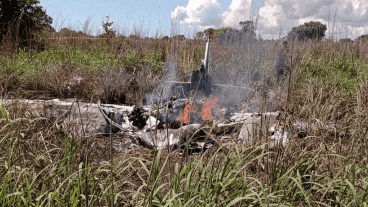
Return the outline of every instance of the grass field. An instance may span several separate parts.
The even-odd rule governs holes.
[[[278,99],[268,99],[258,103],[276,105],[284,114],[280,123],[289,128],[295,120],[301,118],[307,121],[311,127],[301,137],[299,133],[292,133],[289,145],[285,147],[281,145],[271,147],[264,143],[251,146],[232,143],[228,146],[216,146],[201,154],[190,155],[187,161],[180,154],[138,147],[133,153],[120,153],[113,156],[106,150],[103,162],[94,162],[93,146],[99,141],[90,137],[72,137],[65,129],[71,124],[44,114],[41,106],[38,113],[25,104],[15,101],[10,104],[1,104],[0,131],[0,206],[7,206],[368,206],[368,112],[368,46],[366,42],[341,43],[330,41],[317,42],[313,41],[288,43],[286,54],[288,62],[282,80],[276,78],[275,62],[282,45],[280,41],[271,42],[263,41],[248,42],[243,45],[224,45],[214,40],[211,49],[211,72],[213,76],[231,83],[253,87],[255,82],[266,82],[269,93],[278,89]],[[198,67],[204,53],[205,42],[198,40],[169,40],[120,37],[100,39],[45,39],[45,50],[39,53],[34,50],[22,50],[13,54],[5,43],[1,46],[0,83],[3,98],[60,98],[77,97],[87,102],[101,100],[108,102],[120,102],[113,97],[125,95],[124,104],[136,104],[141,101],[145,92],[149,92],[164,80],[161,72],[165,62],[175,61],[177,81],[185,81],[192,70]],[[70,81],[80,77],[82,82],[75,86]],[[62,38],[55,35],[49,34],[48,38]]]

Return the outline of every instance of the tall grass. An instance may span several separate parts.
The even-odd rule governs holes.
[[[26,48],[11,56],[4,52],[3,54],[0,68],[1,72],[11,74],[15,77],[12,87],[6,87],[7,92],[20,90],[26,98],[28,94],[23,91],[34,90],[48,90],[52,84],[51,89],[49,96],[64,97],[73,97],[77,94],[81,98],[85,100],[90,100],[91,94],[95,94],[98,86],[95,80],[101,72],[110,69],[116,69],[135,68],[143,66],[147,73],[151,73],[158,76],[167,57],[174,54],[177,58],[180,71],[177,78],[180,81],[186,78],[191,71],[197,67],[203,55],[203,51],[198,49],[205,46],[198,40],[184,41],[175,39],[145,38],[140,38],[135,36],[110,38],[111,37],[93,37],[68,30],[66,33],[64,30],[59,33],[45,32],[39,35],[45,45],[46,51],[40,52]],[[83,93],[68,92],[70,88],[69,84],[74,77],[81,78],[83,83]],[[2,76],[0,82],[8,82],[6,76]],[[3,44],[0,50],[5,51],[8,44]],[[61,77],[65,70],[69,71],[67,76]],[[51,84],[46,84],[45,80],[52,79]],[[138,97],[137,101],[143,97]]]
[[[329,141],[330,135],[324,134],[322,130],[329,130],[322,125],[316,132],[310,131],[310,136],[294,142],[292,140],[298,139],[297,135],[292,137],[290,147],[283,148],[277,147],[268,151],[262,146],[239,146],[235,143],[227,149],[222,147],[207,151],[203,154],[194,156],[180,168],[180,162],[174,161],[172,168],[168,168],[168,155],[159,150],[151,152],[152,159],[126,154],[116,157],[112,169],[108,160],[98,163],[93,163],[93,154],[89,155],[88,163],[84,163],[84,148],[93,145],[86,145],[85,140],[67,135],[61,126],[49,118],[36,116],[23,104],[15,102],[11,104],[2,104],[1,133],[4,135],[0,143],[2,151],[1,156],[1,182],[0,203],[5,206],[59,206],[68,205],[73,206],[84,205],[86,198],[90,206],[112,205],[135,206],[261,206],[267,205],[304,206],[317,206],[321,205],[338,206],[362,206],[367,205],[368,190],[366,148],[367,138],[357,125],[363,117],[366,122],[366,116],[342,121],[353,132],[345,137],[340,137],[340,141]],[[266,172],[264,157],[269,160],[270,166]],[[345,130],[337,130],[339,135]],[[114,185],[114,193],[109,189]],[[114,195],[112,204],[109,198]],[[111,175],[114,179],[111,184]]]
[[[309,85],[309,90],[298,89],[300,96],[294,95],[292,101],[285,110],[285,120],[301,117],[308,119],[311,127],[306,138],[299,138],[297,133],[292,135],[290,145],[285,148],[278,146],[267,150],[262,146],[239,146],[235,143],[225,148],[215,148],[197,156],[191,156],[190,160],[180,168],[180,159],[172,159],[172,168],[168,167],[168,156],[159,151],[151,151],[144,157],[126,154],[116,157],[112,169],[108,160],[98,163],[92,163],[94,155],[90,153],[87,165],[84,161],[84,148],[89,148],[92,153],[94,144],[87,145],[84,139],[68,135],[68,122],[57,121],[47,117],[34,115],[34,110],[18,102],[2,104],[1,131],[3,135],[0,144],[2,150],[1,157],[1,203],[6,206],[44,206],[83,205],[87,195],[89,206],[111,205],[110,198],[114,194],[114,204],[138,206],[181,206],[185,205],[196,206],[208,205],[217,206],[261,206],[265,205],[308,206],[324,205],[337,206],[343,205],[358,206],[367,205],[368,188],[367,183],[367,151],[366,147],[367,137],[364,130],[367,126],[367,113],[347,115],[354,112],[354,102],[347,102],[342,92],[335,88],[322,90]],[[111,192],[111,176],[114,176],[113,183],[115,191]],[[299,98],[305,101],[301,103],[296,102]],[[335,120],[335,123],[329,124],[329,120]],[[326,101],[326,94],[331,98]]]
[[[271,145],[268,134],[263,134],[255,145],[230,142],[226,146],[216,145],[203,153],[189,155],[185,163],[180,154],[148,149],[139,146],[133,153],[114,153],[113,165],[110,159],[112,143],[99,137],[76,136],[73,120],[55,118],[42,106],[34,108],[17,100],[16,92],[11,103],[2,101],[0,120],[0,205],[5,206],[228,206],[368,206],[367,130],[368,126],[367,75],[367,56],[366,43],[298,42],[289,45],[285,53],[292,64],[288,66],[290,97],[285,99],[285,86],[276,79],[275,61],[281,43],[261,41],[237,46],[225,47],[215,40],[211,49],[211,76],[216,78],[219,72],[227,73],[219,78],[239,86],[243,84],[251,86],[255,82],[264,82],[270,95],[277,86],[281,88],[279,108],[283,115],[278,121],[279,125],[291,133],[286,147],[280,143]],[[114,97],[125,88],[127,95],[131,90],[135,96],[141,96],[160,82],[159,72],[163,63],[172,53],[178,64],[177,80],[184,80],[193,68],[197,67],[203,56],[203,40],[187,40],[183,41],[129,37],[106,38],[46,40],[46,50],[40,53],[30,50],[22,50],[13,56],[2,56],[2,74],[0,82],[3,95],[17,90],[51,90],[51,96],[76,96],[67,92],[70,80],[77,75],[85,79],[80,91],[90,99],[93,90],[99,89]],[[298,131],[294,124],[301,120],[308,124],[306,131]],[[264,103],[271,102],[269,94],[258,104],[264,112]],[[50,37],[60,38],[62,34],[46,34]],[[140,99],[132,97],[133,102],[137,103]],[[237,92],[231,91],[233,96],[240,96]],[[68,37],[76,34],[67,32]],[[222,138],[212,135],[213,139]]]

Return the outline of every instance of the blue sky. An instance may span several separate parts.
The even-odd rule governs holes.
[[[181,34],[190,37],[197,31],[210,27],[216,28],[221,27],[238,27],[239,21],[252,20],[257,21],[258,34],[267,39],[282,37],[294,27],[309,21],[319,21],[329,26],[325,36],[332,36],[336,38],[342,38],[349,37],[353,39],[360,35],[368,33],[368,0],[312,0],[308,1],[296,0],[252,0],[217,0],[130,0],[126,1],[110,0],[40,0],[40,4],[54,20],[54,27],[58,30],[65,27],[83,31],[84,22],[89,18],[91,19],[90,28],[92,35],[102,31],[101,24],[109,14],[109,20],[114,22],[111,28],[118,30],[120,34],[127,35],[137,32],[145,36],[159,36]]]
[[[44,7],[49,15],[53,18],[55,26],[59,29],[66,27],[70,27],[82,30],[84,22],[90,17],[92,26],[94,31],[100,30],[101,22],[106,20],[106,16],[110,15],[109,20],[114,22],[112,28],[119,27],[122,33],[130,33],[140,29],[147,33],[150,32],[150,35],[154,35],[156,30],[162,31],[165,35],[169,35],[171,28],[171,12],[178,6],[185,6],[189,1],[177,0],[158,0],[154,1],[150,0],[130,0],[126,1],[112,0],[62,0],[58,1],[50,0],[41,0],[40,5]],[[229,6],[230,2],[229,0],[224,0],[220,2],[224,10]]]

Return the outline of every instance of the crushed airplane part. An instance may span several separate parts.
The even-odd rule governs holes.
[[[167,145],[168,146],[173,149],[178,149],[182,147],[183,147],[184,143],[188,140],[193,136],[198,135],[200,134],[200,130],[202,126],[201,124],[190,124],[192,125],[187,125],[182,127],[178,129],[158,130],[157,131],[157,135],[155,131],[142,131],[138,132],[138,136],[140,143],[149,148],[167,149]]]
[[[110,119],[109,114],[111,117],[110,113],[111,112],[105,109],[102,109],[101,106],[100,100],[98,100],[98,108],[100,112],[103,116],[109,127],[111,124],[114,127],[123,131],[127,128],[124,128],[123,126],[116,122],[116,120],[112,119]],[[113,115],[113,117],[117,117],[120,115]]]
[[[242,87],[230,85],[213,83],[211,76],[209,72],[209,65],[210,46],[211,40],[209,37],[206,43],[205,56],[198,70],[193,70],[191,74],[188,82],[183,82],[171,80],[166,81],[165,84],[160,87],[151,94],[150,101],[145,97],[144,101],[144,105],[154,104],[158,105],[164,103],[170,99],[174,97],[177,99],[186,99],[190,97],[192,92],[193,99],[206,99],[217,95],[215,94],[221,93],[225,90],[238,89],[249,92],[252,90],[247,87]],[[169,95],[166,95],[167,100],[162,97],[162,93],[169,93]],[[175,79],[177,77],[171,77],[171,79]]]
[[[161,100],[161,95],[164,89],[153,96],[157,102],[154,108],[151,104],[151,108],[135,107],[127,113],[120,113],[116,110],[103,110],[99,102],[98,106],[108,126],[113,126],[112,132],[117,129],[124,131],[129,131],[133,133],[140,144],[150,148],[166,149],[168,147],[172,149],[182,149],[185,142],[190,141],[189,145],[192,152],[199,148],[204,149],[217,142],[214,140],[205,144],[204,140],[209,137],[202,128],[206,126],[213,126],[211,133],[221,136],[228,134],[237,134],[236,142],[241,143],[256,143],[259,136],[270,136],[276,141],[284,138],[285,133],[281,133],[276,123],[276,118],[279,113],[258,114],[250,113],[235,113],[239,109],[228,106],[220,108],[219,98],[215,96],[214,89],[220,91],[225,88],[229,89],[238,87],[229,85],[217,84],[213,84],[209,71],[209,60],[210,38],[206,44],[205,57],[204,61],[201,65],[199,70],[193,70],[189,82],[182,82],[168,81],[170,89],[171,93],[166,100]]]
[[[146,124],[146,120],[143,115],[145,111],[144,111],[143,107],[139,107],[135,106],[133,109],[133,111],[128,115],[129,117],[129,121],[131,121],[133,125],[134,126],[138,128],[138,129],[142,129]]]
[[[211,133],[219,138],[227,134],[236,134],[236,138],[235,142],[253,144],[258,143],[263,137],[268,136],[271,145],[275,145],[276,143],[280,143],[285,146],[287,145],[290,137],[289,131],[281,127],[277,122],[280,112],[258,113],[235,113],[230,118],[220,122],[216,115],[212,116],[214,112],[210,111],[216,103],[216,98],[208,100],[200,105],[202,108],[193,110],[189,114],[190,105],[175,101],[173,109],[177,103],[183,113],[173,113],[177,118],[173,121],[181,123],[180,127],[173,127],[165,128],[160,119],[165,116],[164,111],[161,109],[159,121],[155,118],[154,114],[158,113],[157,110],[150,113],[142,107],[136,107],[125,116],[130,118],[134,114],[136,120],[140,120],[140,127],[131,119],[125,119],[125,122],[121,121],[123,127],[115,120],[109,119],[112,117],[119,117],[120,115],[109,116],[106,109],[101,108],[99,103],[100,110],[109,126],[110,122],[112,126],[122,130],[124,132],[131,132],[132,138],[137,139],[140,144],[146,147],[150,148],[167,149],[168,147],[173,150],[183,150],[187,141],[189,141],[189,151],[193,152],[197,152],[208,148],[214,144],[227,144],[212,138],[206,143],[205,140],[209,138],[208,130],[203,130],[211,125],[207,125],[209,120],[216,122],[212,124],[212,128]],[[198,122],[186,123],[183,120],[185,111],[189,117],[194,113],[202,112]],[[189,107],[187,111],[184,108]],[[109,110],[115,112],[117,110]],[[142,124],[144,121],[144,127]]]
[[[226,101],[224,97],[218,97],[216,92],[223,90],[226,91],[235,89],[250,90],[249,88],[222,84],[214,84],[209,73],[209,59],[210,39],[206,44],[205,59],[199,70],[195,70],[191,72],[190,82],[182,82],[168,81],[169,87],[173,87],[171,91],[175,93],[167,96],[165,100],[161,100],[162,91],[156,90],[156,94],[154,94],[155,104],[150,103],[148,108],[146,103],[145,107],[133,106],[123,106],[108,104],[102,104],[98,100],[97,109],[100,113],[98,119],[106,122],[99,129],[102,134],[108,135],[112,133],[119,133],[135,143],[151,148],[182,150],[188,145],[190,152],[200,152],[214,145],[225,145],[231,142],[254,144],[266,136],[270,138],[271,142],[278,143],[287,144],[290,137],[289,131],[281,127],[277,122],[278,112],[261,114],[240,112],[239,107],[228,104],[225,106],[220,104],[221,101]],[[90,108],[96,109],[96,104],[89,104]],[[131,142],[126,142],[126,145],[132,145]]]
[[[196,122],[183,123],[180,125],[166,128],[165,124],[161,123],[160,116],[165,114],[166,108],[144,107],[140,109],[139,119],[145,120],[145,126],[141,129],[135,126],[128,117],[134,111],[134,107],[121,105],[103,104],[105,105],[77,102],[79,103],[56,100],[46,101],[27,101],[29,107],[44,106],[49,105],[55,108],[52,110],[63,109],[58,113],[49,113],[53,116],[58,117],[65,112],[70,111],[69,116],[58,119],[58,125],[62,125],[69,120],[75,120],[72,125],[83,130],[91,130],[85,134],[92,137],[97,140],[99,136],[96,132],[86,127],[89,119],[94,119],[93,124],[98,127],[105,126],[105,135],[110,135],[110,123],[113,128],[112,132],[114,145],[117,151],[121,152],[133,149],[132,146],[141,145],[152,148],[169,149],[182,151],[188,140],[189,152],[200,152],[214,145],[227,145],[232,142],[243,144],[252,144],[259,143],[263,144],[266,139],[270,142],[269,146],[279,143],[286,146],[290,140],[291,134],[297,133],[297,138],[303,138],[311,126],[305,121],[301,119],[295,120],[294,123],[286,128],[278,122],[279,112],[260,113],[232,112],[232,116],[224,118],[227,108],[216,108],[216,103],[211,110],[211,115],[212,123],[202,120],[201,111],[204,103],[198,103],[196,110],[199,115]],[[177,108],[184,107],[184,102],[178,101],[173,104],[172,108]],[[81,136],[85,132],[79,132],[74,136]],[[158,112],[160,113],[159,119],[155,119]],[[177,123],[180,113],[176,113]],[[41,111],[48,111],[51,109],[47,108]],[[119,140],[124,140],[121,144]],[[126,148],[130,145],[130,149]]]

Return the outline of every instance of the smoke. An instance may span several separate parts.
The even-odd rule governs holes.
[[[216,28],[225,27],[230,27],[237,28],[240,21],[253,20],[254,22],[258,19],[257,29],[259,34],[265,39],[276,38],[285,36],[292,28],[310,21],[318,21],[327,25],[326,37],[333,34],[339,38],[349,37],[353,39],[368,32],[368,0],[315,0],[311,1],[291,0],[265,0],[265,4],[260,8],[258,17],[253,14],[253,11],[257,10],[256,4],[257,0],[232,0],[227,11],[223,11],[218,0],[190,0],[186,6],[178,6],[171,14],[172,19],[177,19],[180,24],[187,24],[198,25],[205,28],[212,27]]]
[[[177,62],[175,58],[175,56],[169,56],[167,60],[164,65],[163,69],[161,71],[161,79],[163,80],[163,84],[160,85],[157,89],[150,93],[145,94],[144,99],[144,105],[153,104],[163,103],[164,102],[173,95],[173,89],[172,89],[174,84],[171,82],[176,80],[177,70]]]
[[[252,97],[252,89],[255,83],[261,82],[270,84],[270,86],[276,82],[277,74],[277,70],[275,69],[277,62],[277,53],[274,52],[272,47],[267,43],[259,41],[242,41],[244,43],[232,46],[236,48],[236,50],[232,52],[229,58],[218,60],[211,60],[210,63],[211,72],[210,73],[215,89],[213,95],[219,97],[220,105],[233,106],[249,101]]]

